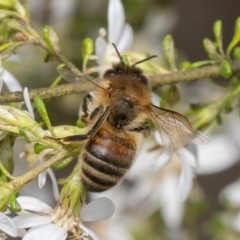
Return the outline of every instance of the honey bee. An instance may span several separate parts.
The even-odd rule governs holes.
[[[143,141],[150,132],[150,128],[146,121],[151,120],[162,139],[163,145],[175,148],[179,148],[186,145],[195,138],[201,143],[206,142],[207,138],[202,134],[196,134],[188,120],[179,113],[154,106],[151,102],[151,93],[147,79],[143,74],[141,69],[135,66],[142,62],[154,57],[152,56],[129,66],[124,63],[120,54],[113,43],[120,60],[120,62],[105,72],[102,80],[98,83],[94,82],[90,78],[76,75],[65,69],[60,69],[60,74],[67,80],[71,81],[75,78],[83,83],[87,82],[95,86],[93,90],[86,94],[83,100],[81,110],[81,120],[89,125],[89,130],[87,134],[71,136],[63,138],[64,141],[87,141],[79,157],[81,169],[81,178],[88,191],[97,192],[102,192],[111,188],[121,181],[132,165],[141,145]]]

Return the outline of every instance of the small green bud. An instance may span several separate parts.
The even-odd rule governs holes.
[[[82,122],[79,118],[76,123],[76,126],[80,128],[82,128],[86,127],[86,123]]]
[[[85,38],[83,41],[82,48],[82,52],[83,66],[83,70],[85,73],[86,66],[90,56],[91,56],[93,52],[93,48],[94,48],[92,39],[88,38]]]
[[[34,153],[37,154],[38,154],[44,150],[48,148],[48,147],[39,143],[35,143],[37,144],[34,144]]]
[[[240,47],[235,47],[233,51],[233,53],[234,59],[239,60],[240,60]]]
[[[223,60],[220,66],[220,72],[221,76],[225,77],[223,78],[228,78],[232,76],[232,69],[230,64],[227,60]]]
[[[184,71],[191,68],[191,63],[189,61],[185,61],[181,63],[181,65],[180,69],[183,71]]]
[[[219,56],[217,53],[216,48],[214,44],[210,39],[206,38],[203,41],[203,45],[206,52],[207,52],[210,59],[214,60],[220,57]]]

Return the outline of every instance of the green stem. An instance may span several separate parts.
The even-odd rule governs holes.
[[[67,153],[66,151],[62,150],[61,151],[52,157],[47,161],[41,165],[31,170],[24,175],[20,177],[17,177],[16,179],[9,183],[13,189],[15,193],[19,192],[24,185],[35,178],[41,173],[46,170],[54,164],[63,158]]]

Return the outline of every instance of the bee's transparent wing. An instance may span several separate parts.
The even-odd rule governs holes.
[[[186,145],[194,139],[196,143],[200,143],[204,144],[204,143],[208,142],[208,138],[200,132],[193,130],[189,121],[182,115],[176,112],[157,107],[151,104],[148,108],[148,115],[150,119],[159,133],[164,146],[173,146],[174,148],[178,148],[182,147]]]
[[[206,144],[210,141],[209,137],[208,137],[204,134],[201,132],[197,130],[195,131],[195,135],[192,141],[193,143],[198,144]]]
[[[70,83],[84,84],[85,83],[91,86],[92,86],[92,88],[96,87],[100,87],[97,83],[97,81],[89,76],[77,74],[67,69],[61,68],[57,70],[63,78]]]

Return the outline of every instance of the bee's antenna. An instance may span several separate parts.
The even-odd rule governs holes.
[[[141,63],[149,60],[153,58],[157,57],[157,55],[154,55],[150,56],[133,64],[132,66],[134,66]]]
[[[113,42],[112,44],[119,58],[121,63],[124,65],[124,62],[121,55],[118,50],[115,44]]]

